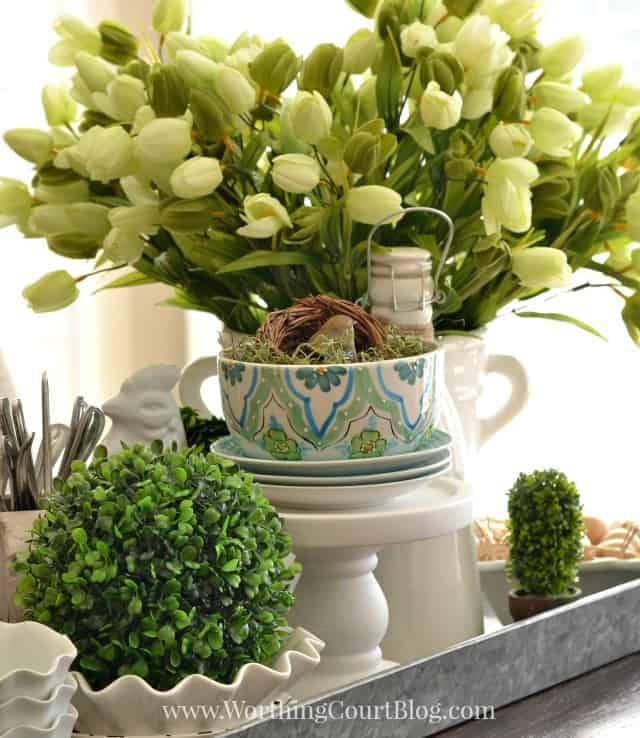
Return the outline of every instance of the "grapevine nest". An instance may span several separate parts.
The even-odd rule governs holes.
[[[351,318],[354,322],[355,344],[358,352],[365,352],[378,346],[385,341],[387,334],[381,322],[354,303],[325,295],[319,295],[299,299],[289,308],[270,313],[257,334],[256,339],[269,345],[275,353],[293,354],[298,347],[306,343],[331,318],[339,315]]]

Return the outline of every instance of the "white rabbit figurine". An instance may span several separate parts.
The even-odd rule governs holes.
[[[186,445],[185,433],[178,406],[172,394],[174,388],[180,376],[178,368],[171,365],[161,365],[148,367],[138,371],[123,383],[119,395],[105,402],[102,408],[106,416],[112,420],[112,426],[102,442],[110,454],[120,452],[123,443],[129,446],[139,443],[149,445],[155,440],[161,440],[166,448],[170,447],[175,441],[180,449]]]

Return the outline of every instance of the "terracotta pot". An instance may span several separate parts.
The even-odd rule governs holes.
[[[524,593],[521,590],[511,590],[509,594],[509,608],[514,621],[519,621],[573,602],[582,596],[582,591],[576,587],[564,594],[556,596],[533,595]]]

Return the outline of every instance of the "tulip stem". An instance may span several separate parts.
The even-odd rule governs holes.
[[[106,267],[80,276],[74,279],[77,284],[78,284],[91,277],[93,277],[103,273],[119,270],[129,265],[125,264],[119,264],[110,267]]]
[[[323,173],[327,179],[330,187],[336,196],[338,196],[339,192],[337,187],[330,174],[316,146],[313,146],[314,153]]]

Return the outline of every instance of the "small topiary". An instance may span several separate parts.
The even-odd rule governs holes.
[[[547,596],[556,596],[565,594],[573,588],[577,580],[579,563],[583,555],[583,521],[580,497],[575,484],[571,483],[564,474],[555,470],[537,471],[530,475],[521,474],[510,491],[508,505],[510,519],[509,524],[510,557],[507,566],[508,577],[516,580],[522,593]]]
[[[196,672],[228,684],[242,665],[249,662],[267,663],[281,648],[287,612],[294,602],[288,586],[299,568],[284,563],[291,546],[278,514],[251,478],[220,457],[195,451],[163,451],[160,443],[149,448],[136,445],[108,458],[102,447],[89,467],[77,461],[67,482],[57,481],[45,515],[36,522],[29,550],[16,568],[22,573],[18,598],[27,618],[42,622],[71,637],[80,653],[75,668],[83,672],[94,689],[103,688],[119,676],[137,674],[159,690],[171,689],[183,678]]]

